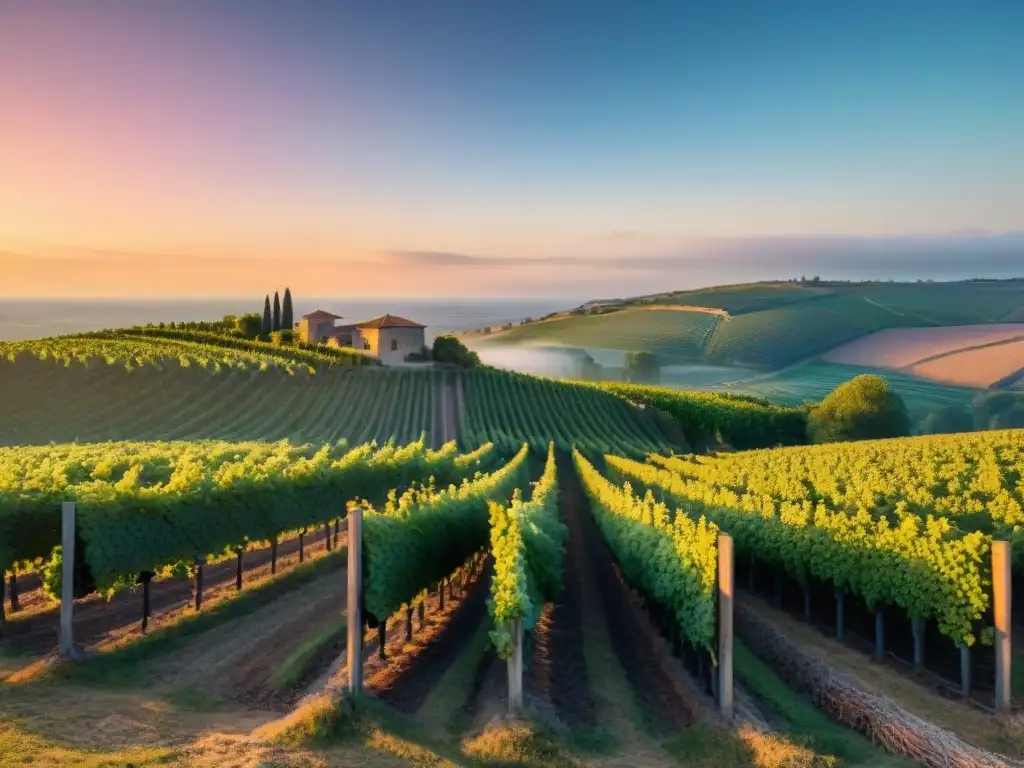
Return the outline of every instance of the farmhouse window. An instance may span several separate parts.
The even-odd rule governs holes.
[[[392,339],[391,342],[391,350],[393,351],[397,351],[398,349],[398,340],[396,339]]]

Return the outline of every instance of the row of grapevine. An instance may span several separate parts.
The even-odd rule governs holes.
[[[807,442],[806,429],[806,415],[799,409],[784,407],[754,397],[722,393],[681,390],[655,386],[614,382],[578,382],[582,385],[596,387],[637,403],[648,404],[666,413],[676,421],[689,440],[694,441],[710,436],[717,437],[738,449],[762,448],[778,445],[799,445]]]
[[[129,371],[148,366],[160,369],[180,367],[185,368],[195,365],[214,371],[280,368],[290,373],[301,371],[311,374],[316,373],[318,360],[300,359],[282,352],[282,348],[267,344],[265,349],[241,350],[221,345],[174,339],[135,337],[130,335],[109,334],[111,335],[63,336],[40,340],[0,342],[0,357],[14,363],[22,355],[62,363],[67,366],[74,364],[104,364],[122,366]]]
[[[558,518],[558,488],[554,447],[553,442],[549,447],[544,471],[529,500],[525,502],[517,492],[508,506],[493,501],[490,506],[490,541],[494,567],[489,608],[495,627],[490,635],[500,658],[507,659],[511,653],[514,639],[510,630],[514,622],[521,620],[523,631],[528,632],[535,626],[544,603],[556,598],[563,586],[562,572],[567,528]]]
[[[989,558],[992,538],[980,532],[963,533],[946,518],[922,517],[906,512],[891,520],[862,508],[855,511],[836,510],[823,501],[781,501],[767,494],[715,484],[714,480],[686,477],[660,467],[614,456],[606,456],[607,467],[619,477],[644,484],[663,500],[695,516],[706,516],[735,538],[738,556],[766,562],[804,584],[811,578],[832,584],[837,590],[861,596],[869,606],[900,605],[913,619],[935,619],[941,633],[968,647],[981,637],[990,603],[991,568]]]
[[[421,441],[401,447],[366,444],[351,450],[342,445],[296,446],[286,444],[185,443],[72,445],[0,450],[0,541],[5,542],[3,569],[18,561],[30,561],[47,556],[59,542],[61,501],[76,501],[77,527],[88,575],[83,577],[82,589],[106,590],[118,586],[124,578],[211,556],[248,543],[272,540],[288,532],[319,525],[344,516],[347,500],[363,499],[382,504],[390,490],[430,481],[450,484],[487,466],[493,455],[490,445],[461,458],[453,441],[437,452],[429,449]]]
[[[573,458],[585,492],[590,500],[592,512],[627,581],[638,591],[670,614],[681,637],[694,648],[707,650],[713,657],[716,651],[716,590],[718,571],[718,526],[702,517],[695,521],[685,514],[675,514],[663,503],[657,502],[649,491],[643,498],[635,495],[628,483],[619,486],[609,481],[575,449]]]
[[[486,549],[489,535],[488,504],[493,501],[504,503],[528,484],[528,446],[524,444],[514,458],[497,470],[438,492],[428,489],[411,490],[398,498],[392,496],[380,509],[368,504],[362,522],[362,613],[371,627],[385,620],[404,605],[409,605],[474,555]]]
[[[611,451],[640,456],[652,451],[671,452],[671,446],[653,418],[619,398],[594,390],[562,382],[507,372],[474,371],[464,374],[466,410],[462,426],[462,436],[467,443],[492,442],[506,450],[511,450],[525,439],[536,452],[544,452],[552,441],[559,450],[568,452],[573,444],[590,453],[598,454]]]
[[[255,339],[248,339],[215,332],[180,328],[137,327],[80,334],[85,338],[127,338],[134,337],[189,342],[228,348],[256,354],[266,354],[288,358],[315,366],[327,366],[380,365],[380,360],[360,350],[314,345],[296,346],[275,344]]]
[[[0,410],[0,446],[112,440],[183,440],[216,439],[235,441],[287,439],[296,443],[332,443],[343,438],[354,444],[392,439],[404,443],[435,431],[433,402],[442,372],[375,368],[341,368],[312,375],[287,375],[281,370],[255,371],[231,370],[215,375],[197,366],[182,370],[175,361],[166,371],[147,366],[128,373],[120,366],[72,363],[67,366],[21,354],[14,363],[0,358],[0,400],[7,406]]]
[[[1015,571],[1024,568],[1024,483],[1020,482],[1024,461],[1024,431],[1012,430],[834,444],[778,451],[760,451],[716,457],[669,458],[651,457],[655,462],[683,476],[729,488],[740,493],[755,493],[782,502],[826,504],[829,508],[853,513],[862,508],[877,516],[891,516],[895,521],[906,515],[949,517],[962,531],[978,530],[1012,542]]]

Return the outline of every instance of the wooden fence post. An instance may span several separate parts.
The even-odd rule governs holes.
[[[511,626],[512,631],[513,651],[507,663],[509,690],[509,713],[522,706],[523,683],[523,644],[524,636],[522,619],[516,619]]]
[[[362,508],[356,507],[350,511],[348,519],[348,538],[347,633],[347,662],[349,678],[349,690],[356,694],[362,691],[362,652],[363,648],[361,599],[362,591],[362,538],[361,534]]]
[[[75,502],[63,502],[62,507],[62,580],[60,614],[60,634],[59,638],[60,654],[63,658],[70,658],[74,657],[73,632],[74,585],[75,536]]]
[[[733,623],[735,590],[734,585],[734,561],[733,540],[731,536],[721,533],[718,538],[718,590],[719,594],[718,639],[718,696],[721,713],[726,720],[731,722],[733,714]]]
[[[1011,606],[1012,601],[1011,556],[1009,541],[992,541],[992,569],[994,606],[996,679],[995,684],[995,707],[998,712],[1006,712],[1010,710],[1011,690]]]

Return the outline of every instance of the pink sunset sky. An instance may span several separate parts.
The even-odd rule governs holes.
[[[337,4],[249,2],[0,2],[0,296],[263,295],[268,285],[286,284],[306,295],[399,296],[615,294],[658,290],[668,275],[705,283],[768,277],[779,245],[835,232],[861,239],[978,228],[997,233],[1024,228],[1024,103],[1011,58],[1021,56],[1005,19],[965,20],[935,16],[949,34],[935,51],[918,17],[893,20],[918,58],[910,68],[851,69],[837,51],[897,55],[871,19],[846,20],[852,38],[791,46],[778,36],[772,59],[759,58],[768,18],[744,20],[678,11],[622,16],[551,8],[477,8],[464,4]],[[734,257],[765,268],[759,274],[722,270],[697,280],[687,260]],[[778,34],[807,38],[792,24]],[[942,93],[924,86],[943,81]]]

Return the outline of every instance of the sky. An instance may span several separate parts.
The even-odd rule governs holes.
[[[668,2],[437,0],[324,2],[261,0],[0,0],[0,296],[259,295],[284,282],[305,294],[349,296],[502,296],[609,295],[790,275],[790,269],[837,273],[869,264],[884,272],[895,242],[910,271],[932,269],[936,246],[956,268],[1005,272],[1024,255],[1024,2],[979,0]]]

